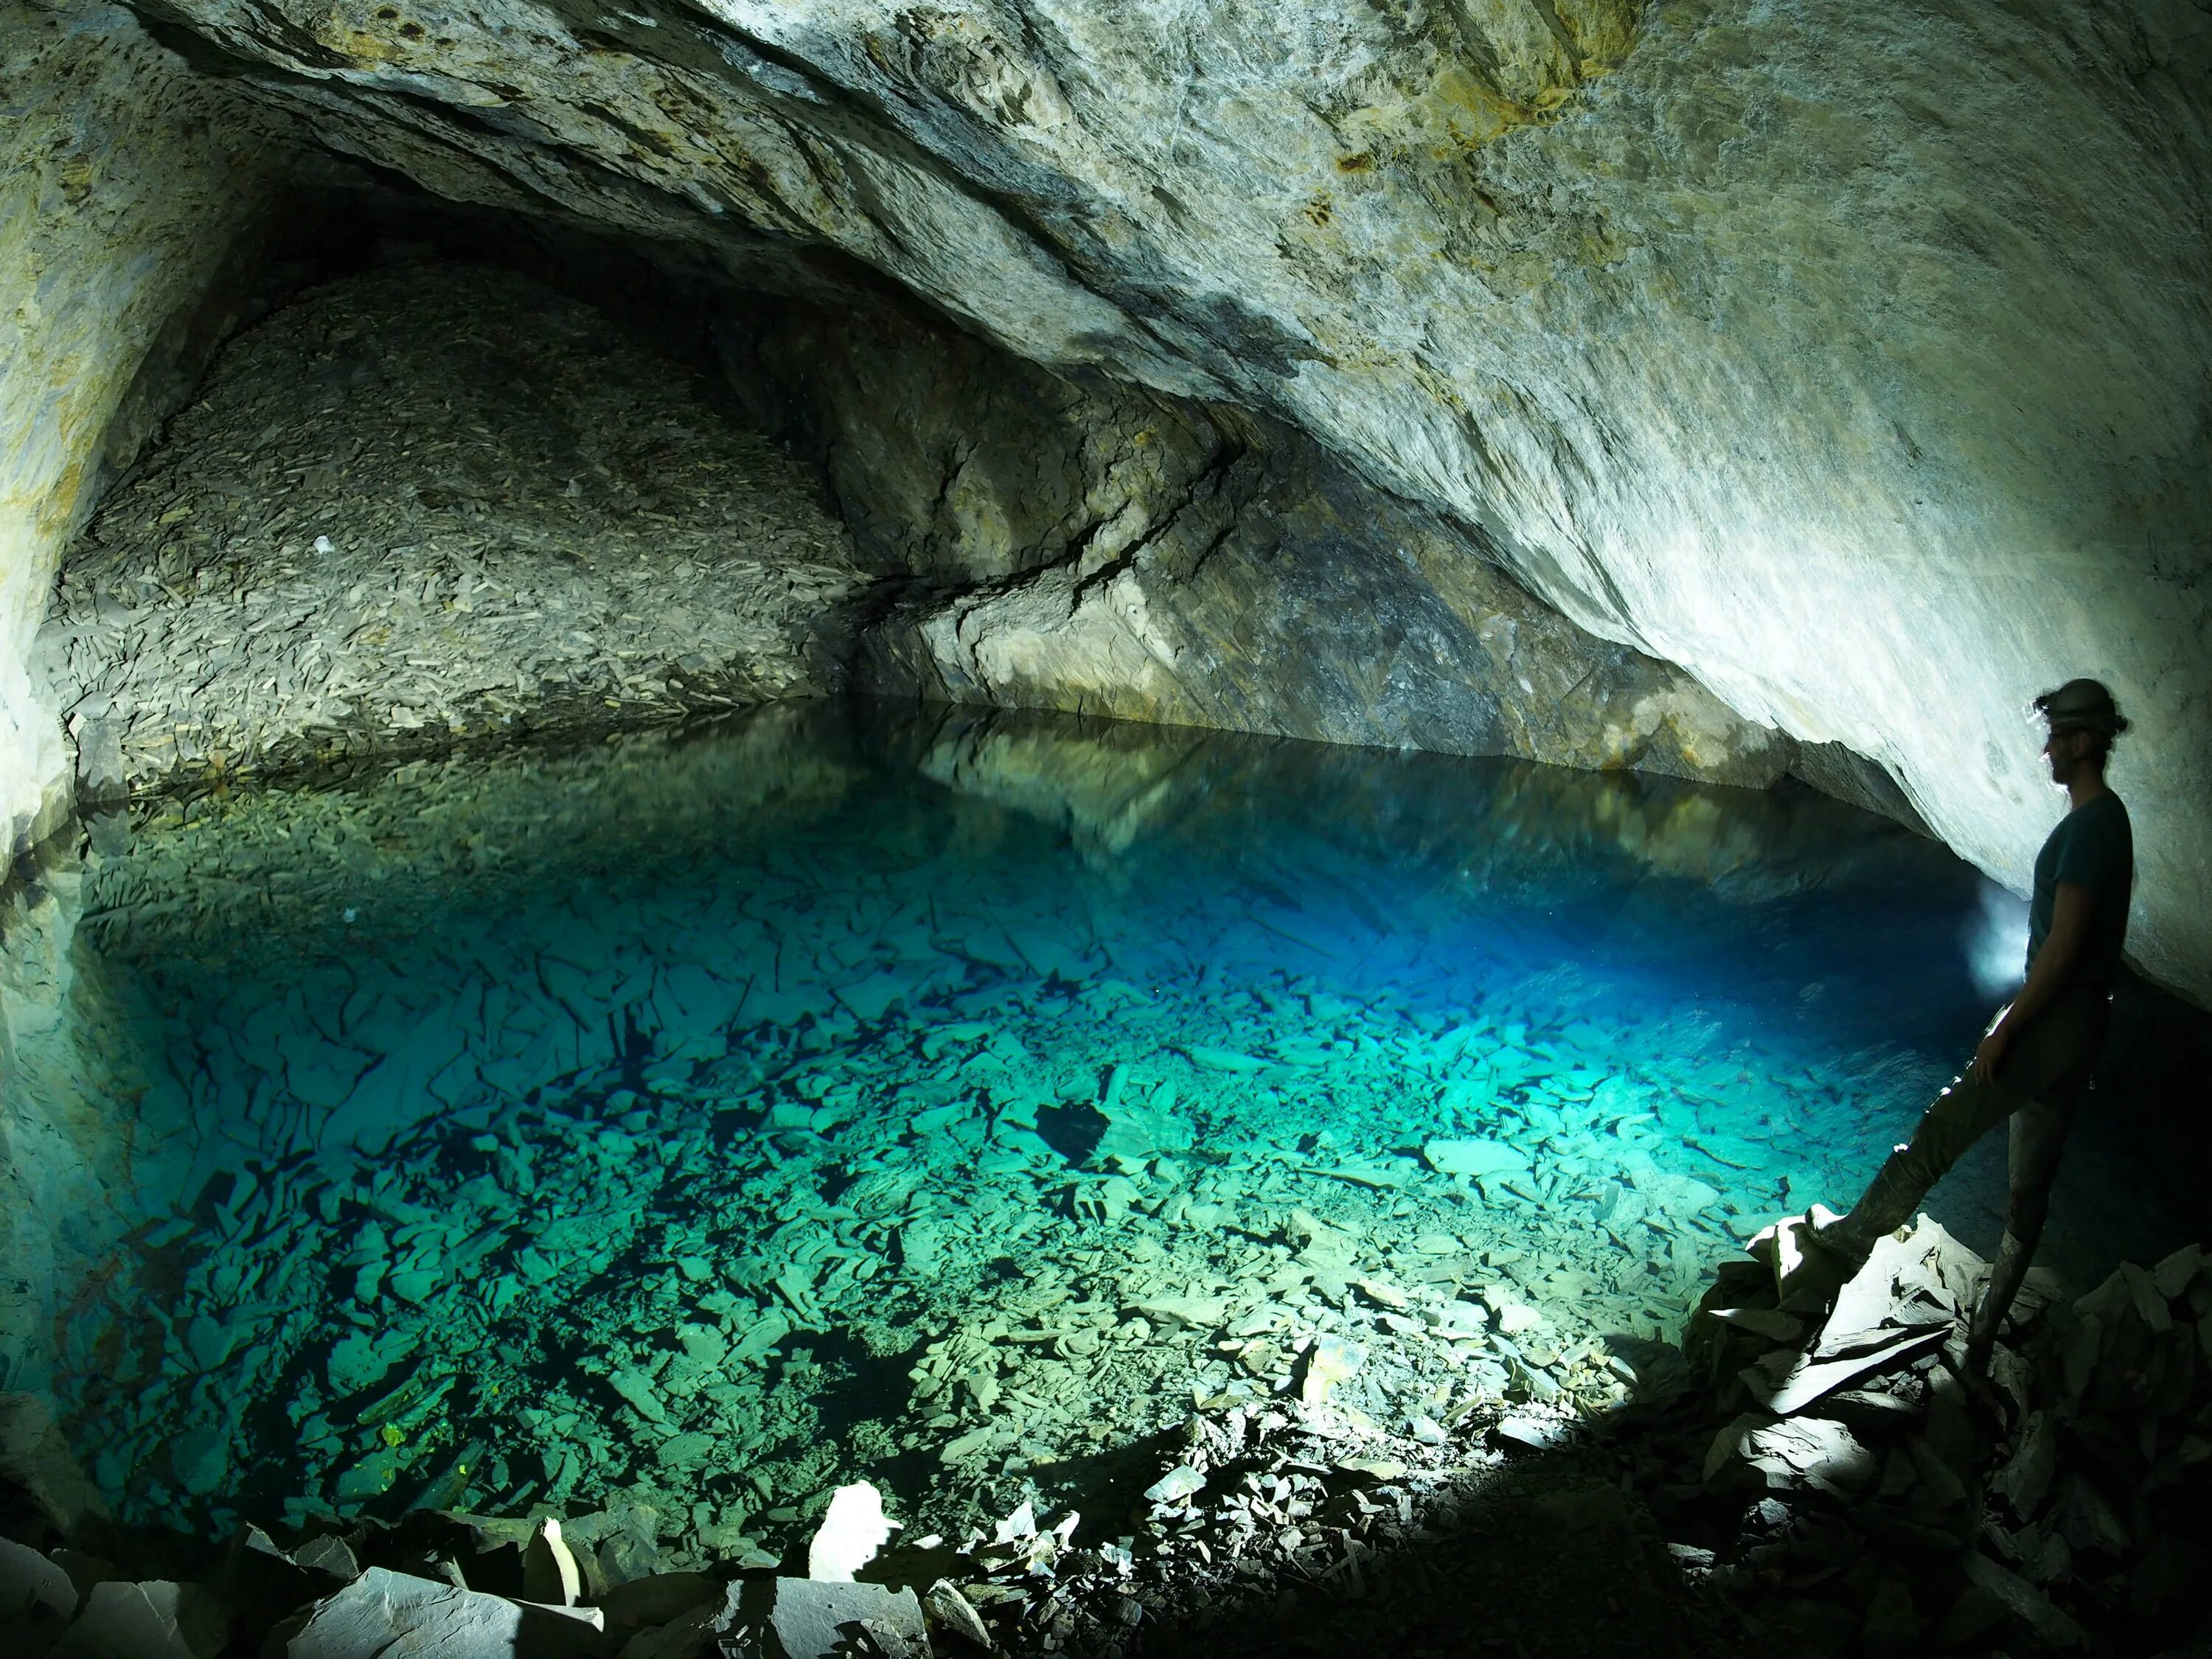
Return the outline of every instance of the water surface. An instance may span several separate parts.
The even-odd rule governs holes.
[[[1047,717],[787,705],[684,736],[417,764],[361,786],[215,793],[95,825],[58,1044],[132,1096],[140,1178],[126,1244],[58,1324],[57,1395],[93,1477],[129,1519],[181,1524],[398,1512],[411,1504],[647,1514],[680,1559],[779,1548],[838,1481],[869,1475],[945,1530],[1201,1412],[1311,1413],[1354,1443],[1507,1398],[1600,1411],[1675,1332],[1713,1263],[1781,1210],[1843,1204],[1972,1042],[1988,1008],[1972,968],[1990,890],[1937,845],[1826,799]],[[1988,1159],[1944,1198],[1970,1235],[1994,1213]],[[1352,1344],[1353,1370],[1314,1398],[1312,1349],[1324,1337]]]

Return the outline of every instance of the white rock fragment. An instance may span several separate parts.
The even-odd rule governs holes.
[[[1509,1143],[1488,1139],[1433,1139],[1424,1145],[1422,1154],[1431,1168],[1442,1174],[1474,1177],[1529,1174],[1532,1166],[1526,1152]]]
[[[1156,1504],[1176,1503],[1194,1495],[1204,1488],[1206,1478],[1199,1470],[1188,1465],[1180,1465],[1169,1471],[1145,1492],[1146,1499]]]
[[[549,1606],[572,1607],[581,1598],[582,1581],[577,1561],[563,1538],[560,1519],[548,1516],[535,1530],[524,1553],[524,1599]]]
[[[808,1578],[819,1583],[853,1583],[856,1571],[879,1553],[896,1525],[884,1516],[881,1492],[870,1483],[864,1481],[839,1486],[833,1494],[826,1513],[809,1547]]]

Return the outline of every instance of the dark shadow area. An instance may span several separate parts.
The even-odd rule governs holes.
[[[1348,1567],[1340,1559],[1311,1571],[1288,1570],[1252,1577],[1197,1612],[1139,1622],[1119,1649],[1127,1655],[1219,1656],[1393,1654],[1413,1659],[1463,1656],[1650,1655],[1666,1659],[1791,1650],[1753,1640],[1726,1607],[1686,1582],[1647,1503],[1619,1484],[1633,1468],[1633,1434],[1625,1431],[1575,1450],[1525,1453],[1485,1477],[1476,1491],[1421,1506],[1409,1524],[1370,1518],[1351,1485],[1323,1512],[1365,1529],[1378,1542]]]
[[[1079,1168],[1089,1164],[1109,1126],[1109,1120],[1087,1101],[1041,1107],[1037,1114],[1037,1134],[1072,1164]]]

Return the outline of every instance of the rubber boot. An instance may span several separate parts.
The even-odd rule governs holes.
[[[1970,1327],[1967,1350],[1968,1366],[1978,1374],[1985,1371],[1997,1335],[2033,1260],[2036,1240],[2021,1241],[2008,1227],[2002,1237],[1998,1252]]]

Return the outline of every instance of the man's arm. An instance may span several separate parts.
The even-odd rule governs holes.
[[[2050,1002],[2069,979],[2085,936],[2094,902],[2094,890],[2080,883],[2061,881],[2055,885],[2052,925],[2036,956],[2021,992],[1978,1048],[1972,1067],[1972,1074],[1983,1083],[1994,1082],[2003,1055],[2009,1044]]]

